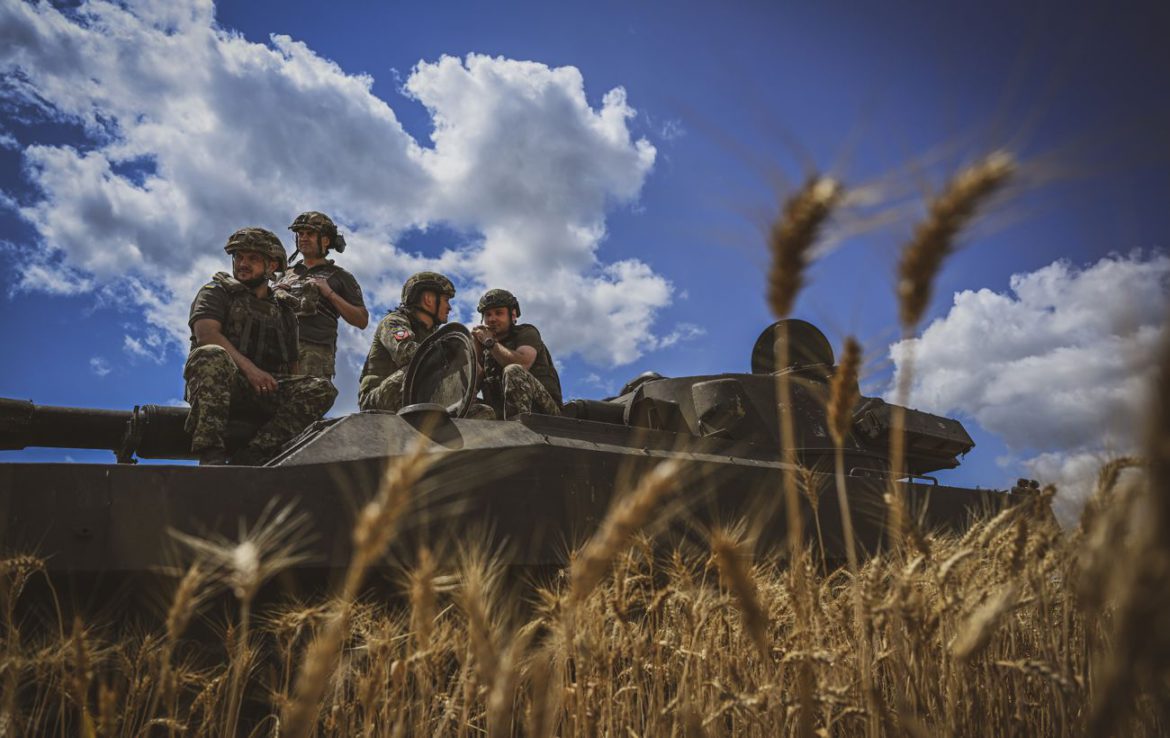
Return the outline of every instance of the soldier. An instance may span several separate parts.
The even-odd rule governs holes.
[[[521,313],[517,299],[508,290],[491,289],[481,297],[478,306],[484,325],[476,326],[472,331],[477,343],[477,355],[482,355],[484,369],[483,396],[485,401],[495,409],[498,417],[506,419],[527,411],[560,416],[562,398],[559,377],[548,350],[535,326],[515,323]]]
[[[203,464],[226,464],[225,432],[230,414],[259,416],[265,420],[246,447],[232,457],[232,464],[259,463],[275,454],[282,445],[324,414],[336,396],[336,389],[325,379],[296,375],[298,323],[293,308],[278,299],[267,283],[274,273],[286,267],[286,254],[277,236],[264,228],[242,228],[231,235],[224,249],[232,258],[233,276],[220,271],[197,294],[190,309],[191,349],[184,371],[186,398],[191,407],[185,429],[192,434],[192,450]]]
[[[406,370],[421,343],[441,325],[446,323],[455,289],[453,283],[444,275],[434,272],[425,271],[414,274],[406,280],[402,289],[401,304],[382,319],[378,326],[362,372],[359,384],[359,408],[363,410],[375,409],[397,411],[402,406],[402,393]]]
[[[331,380],[334,376],[339,317],[361,330],[368,325],[369,318],[360,286],[348,271],[326,258],[330,248],[340,253],[344,251],[345,241],[332,220],[325,214],[309,210],[299,215],[288,228],[296,234],[296,246],[304,261],[288,270],[276,287],[298,297],[297,314],[300,328],[299,351],[300,370],[303,374]]]

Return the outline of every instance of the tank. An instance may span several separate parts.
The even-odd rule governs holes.
[[[136,458],[189,459],[189,437],[182,431],[187,409],[146,404],[128,411],[49,407],[18,400],[0,399],[0,449],[34,446],[110,449],[115,455],[112,464],[0,463],[0,526],[5,552],[34,553],[47,559],[50,571],[75,576],[146,572],[175,565],[177,545],[172,531],[237,541],[241,528],[290,503],[311,518],[312,538],[304,542],[309,558],[298,570],[328,575],[346,567],[355,513],[376,489],[385,467],[417,446],[433,461],[415,490],[386,565],[424,545],[441,550],[455,542],[485,544],[518,565],[557,565],[600,524],[612,499],[657,462],[674,458],[686,463],[682,486],[669,504],[672,535],[697,535],[710,523],[749,519],[763,546],[779,544],[785,534],[782,477],[785,465],[777,416],[777,375],[790,375],[795,453],[813,493],[800,495],[809,536],[816,528],[827,559],[844,559],[843,530],[833,481],[834,448],[824,417],[828,383],[835,369],[832,348],[821,332],[808,322],[792,320],[766,328],[751,351],[751,372],[679,377],[643,373],[611,398],[570,400],[559,417],[527,414],[501,421],[464,418],[475,392],[477,370],[470,333],[460,324],[445,326],[423,344],[407,372],[407,406],[399,412],[361,412],[315,422],[263,466],[137,465]],[[967,489],[939,484],[930,473],[955,467],[975,445],[959,421],[907,408],[905,477],[897,482],[924,529],[962,529],[976,514],[1010,504],[1021,492]],[[888,453],[892,406],[877,398],[862,398],[853,410],[853,428],[843,450],[849,497],[861,550],[872,552],[881,546],[890,469]],[[241,444],[256,426],[234,420],[229,446]],[[786,333],[788,364],[777,366],[774,340]]]

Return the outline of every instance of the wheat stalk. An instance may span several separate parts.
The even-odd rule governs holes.
[[[943,262],[954,250],[956,237],[972,220],[981,206],[993,195],[1004,187],[1016,171],[1015,159],[1008,152],[997,151],[956,174],[929,204],[927,217],[915,227],[912,238],[903,249],[898,267],[897,291],[902,325],[909,329],[918,324],[929,302],[935,278]]]

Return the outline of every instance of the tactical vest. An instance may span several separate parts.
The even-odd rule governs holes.
[[[301,317],[314,315],[320,313],[327,316],[336,322],[341,315],[331,301],[321,298],[320,291],[316,285],[309,281],[309,269],[305,269],[304,273],[298,273],[294,268],[287,272],[279,283],[289,285],[289,292],[297,298],[296,309],[296,314]],[[340,267],[328,262],[312,269],[312,278],[321,278],[327,280],[337,273]]]
[[[264,300],[255,297],[245,285],[221,271],[212,277],[214,282],[226,290],[229,296],[229,306],[221,332],[233,346],[262,370],[272,373],[289,374],[298,355],[298,328],[296,315],[290,307],[275,299]]]

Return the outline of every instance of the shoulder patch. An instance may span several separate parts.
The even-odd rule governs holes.
[[[397,330],[393,333],[393,337],[398,341],[403,341],[413,336],[410,330],[403,328]]]

